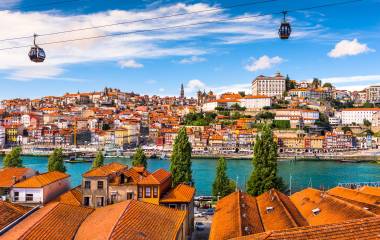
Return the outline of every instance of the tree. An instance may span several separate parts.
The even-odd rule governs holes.
[[[6,167],[12,167],[19,168],[23,167],[21,156],[20,157],[22,149],[20,147],[16,147],[11,150],[11,152],[6,155],[3,161],[3,166]]]
[[[363,123],[366,127],[370,127],[371,126],[371,122],[369,120],[365,119],[364,118]]]
[[[333,88],[333,85],[331,83],[327,82],[323,84],[323,88]]]
[[[56,148],[50,156],[49,155],[48,162],[48,171],[51,172],[53,171],[66,172],[66,168],[64,165],[64,161],[63,152],[62,148]]]
[[[102,152],[100,151],[98,151],[98,152],[95,159],[92,164],[92,168],[94,168],[92,169],[100,167],[104,165],[104,157]]]
[[[139,147],[140,148],[137,148],[136,152],[133,156],[133,159],[132,164],[134,167],[143,166],[145,168],[147,168],[147,158],[145,154],[144,153],[143,149]]]
[[[352,132],[352,129],[348,126],[344,126],[343,125],[342,130],[345,134],[348,132]]]
[[[294,81],[290,80],[289,76],[287,75],[285,79],[286,87],[286,91],[288,91],[292,89],[295,89],[296,88],[295,83]]]
[[[188,183],[192,183],[191,155],[192,149],[191,145],[186,134],[186,130],[183,126],[179,131],[177,137],[175,138],[172,155],[171,156],[170,170],[172,174],[172,185],[173,187],[183,182]]]
[[[247,192],[252,195],[256,196],[261,194],[273,188],[280,190],[284,190],[284,186],[283,182],[281,178],[277,176],[277,159],[278,155],[277,150],[277,145],[274,141],[272,132],[269,125],[265,124],[260,134],[257,135],[254,147],[254,152],[253,163],[254,169],[248,181],[248,185]]]
[[[234,192],[235,189],[233,181],[231,181],[228,177],[226,172],[227,166],[225,159],[222,157],[218,160],[216,168],[216,177],[212,186],[212,192],[214,196],[222,197],[226,196],[231,193]]]
[[[320,87],[322,82],[318,78],[314,78],[312,82],[312,86],[315,90],[316,89]]]

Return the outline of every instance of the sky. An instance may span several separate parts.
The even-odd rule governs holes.
[[[185,95],[193,97],[198,90],[212,90],[218,94],[229,91],[251,91],[251,82],[258,75],[274,75],[277,71],[298,81],[320,78],[324,82],[331,82],[340,89],[360,90],[369,85],[380,84],[380,14],[380,0],[366,0],[338,6],[308,10],[296,10],[345,0],[276,0],[199,1],[185,0],[181,1],[167,0],[40,0],[1,0],[0,5],[0,99],[20,98],[34,98],[51,95],[62,95],[68,92],[79,92],[97,91],[107,87],[118,88],[124,91],[152,95],[171,96],[179,94],[181,84],[185,85]],[[5,39],[51,33],[95,26],[112,24],[122,22],[128,23],[106,27],[38,37],[37,42],[46,52],[47,57],[44,63],[32,63],[27,55],[30,47],[2,50],[11,47],[32,45],[33,37],[3,41]],[[276,34],[283,15],[278,12],[289,10],[288,18],[293,30],[290,40],[280,40]],[[52,44],[45,43],[100,36],[119,33],[118,36]],[[141,31],[175,26],[169,30]],[[253,3],[238,8],[231,5]],[[181,16],[161,18],[160,17],[177,14]]]

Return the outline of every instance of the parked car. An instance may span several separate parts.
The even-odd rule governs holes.
[[[208,210],[204,213],[207,215],[214,215],[214,211],[215,212],[213,208],[209,208],[211,209],[206,209]]]
[[[194,212],[194,217],[203,217],[204,215],[204,213],[200,212],[196,212],[195,214]]]
[[[203,231],[205,229],[205,225],[201,222],[195,222],[195,229],[198,231]]]

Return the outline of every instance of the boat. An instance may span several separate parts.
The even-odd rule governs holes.
[[[65,159],[64,162],[69,163],[79,163],[92,162],[93,160],[93,158],[91,157],[87,157],[83,156],[71,155],[73,156],[69,156],[69,159]]]
[[[164,153],[162,153],[162,155],[160,157],[161,160],[166,160],[167,158],[166,154]]]

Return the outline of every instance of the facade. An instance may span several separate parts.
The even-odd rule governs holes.
[[[59,172],[55,171],[53,172],[49,172],[34,176],[20,182],[14,185],[13,186],[10,193],[11,202],[21,204],[32,205],[36,205],[45,204],[59,196],[61,194],[69,190],[70,188],[70,184],[69,175]]]
[[[348,125],[355,124],[363,124],[365,119],[366,120],[371,121],[372,123],[374,114],[380,112],[380,108],[352,108],[348,109],[343,109],[341,113],[342,124]]]
[[[267,96],[257,96],[249,95],[240,99],[240,103],[241,107],[244,107],[249,110],[259,109],[263,109],[265,107],[270,107],[272,103],[271,98]]]
[[[83,205],[95,208],[99,207],[103,207],[112,203],[111,198],[108,197],[111,195],[110,186],[110,182],[118,175],[124,170],[127,170],[128,166],[118,163],[114,162],[107,165],[97,168],[91,170],[87,172],[82,175],[82,187],[83,201]]]
[[[5,145],[6,137],[5,128],[4,126],[0,126],[0,149],[4,147]]]
[[[366,90],[366,93],[367,101],[373,103],[379,103],[380,101],[380,85],[371,85],[373,86],[369,86]]]
[[[298,126],[307,125],[311,125],[315,123],[315,121],[319,119],[319,112],[315,110],[303,109],[277,109],[276,112],[275,120],[289,120],[292,126],[292,122],[298,123],[299,122]]]
[[[284,93],[286,90],[286,81],[284,76],[283,76],[279,73],[277,73],[274,77],[270,77],[261,75],[255,78],[252,83],[252,95],[263,95],[271,97],[275,97],[282,98]]]
[[[4,169],[0,169],[0,197],[7,199],[9,198],[10,191],[14,185],[26,179],[36,175],[36,171],[30,168],[2,168]]]

